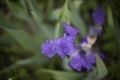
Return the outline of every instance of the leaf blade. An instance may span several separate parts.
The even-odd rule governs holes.
[[[106,69],[105,65],[102,60],[98,55],[95,55],[96,59],[96,63],[97,69],[98,78],[102,78],[106,76],[108,72],[107,71],[107,67]]]

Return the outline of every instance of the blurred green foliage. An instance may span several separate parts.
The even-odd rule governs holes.
[[[120,15],[119,17],[120,10],[116,7],[119,7],[120,2],[117,0],[112,1],[110,0],[1,0],[0,3],[0,58],[0,80],[8,80],[12,79],[13,80],[99,80],[120,80],[120,75],[119,77],[120,69],[120,35],[119,37],[120,31]],[[91,17],[91,13],[99,4],[102,5],[106,14],[106,19],[103,25],[103,32],[102,36],[100,36],[101,39],[96,43],[102,53],[104,53],[105,57],[104,64],[101,59],[97,56],[96,55],[97,63],[97,67],[93,67],[93,69],[89,72],[78,72],[71,70],[69,71],[63,67],[63,65],[62,61],[57,55],[50,59],[41,54],[40,47],[41,45],[46,39],[50,39],[61,36],[63,33],[63,28],[61,27],[61,23],[64,22],[71,24],[80,29],[81,34],[78,36],[84,36],[87,31],[88,26],[92,25],[94,24]],[[108,76],[104,77],[107,73],[108,68]],[[105,64],[107,68],[106,70]]]

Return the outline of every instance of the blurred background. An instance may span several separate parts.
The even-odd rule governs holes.
[[[120,7],[119,9],[120,1],[118,0],[64,0],[0,0],[0,80],[120,80],[120,42],[120,18],[119,13],[120,15]],[[96,8],[99,4],[100,5],[102,6],[105,12],[105,20],[103,24],[103,31],[102,35],[98,37],[98,39],[95,45],[94,46],[97,51],[103,53],[105,56],[105,61],[104,59],[105,66],[101,66],[102,63],[98,64],[100,66],[98,70],[101,71],[106,65],[106,68],[108,72],[107,76],[96,79],[96,68],[89,72],[84,71],[78,72],[70,69],[66,64],[66,60],[63,60],[58,56],[57,55],[52,58],[49,58],[44,55],[41,54],[40,46],[46,40],[58,37],[62,35],[64,31],[62,27],[61,28],[61,23],[64,22],[69,23],[80,29],[81,32],[78,39],[82,36],[87,32],[88,27],[94,25],[93,18],[92,20],[91,14]],[[104,71],[100,73],[101,76],[104,72]]]

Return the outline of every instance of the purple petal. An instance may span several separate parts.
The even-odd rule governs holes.
[[[62,58],[66,57],[65,56],[65,55],[69,55],[77,50],[76,46],[74,42],[75,37],[73,36],[68,36],[64,35],[63,37],[51,40],[47,40],[46,42],[42,44],[41,49],[42,53],[47,56],[49,57],[53,57],[56,53]]]
[[[42,53],[47,56],[49,57],[53,57],[55,55],[57,48],[57,39],[52,39],[54,40],[50,40],[44,41],[46,42],[42,44],[41,49]]]
[[[74,36],[80,31],[78,29],[69,25],[65,23],[62,24],[65,30],[67,35],[70,36]]]
[[[88,63],[94,64],[96,61],[96,57],[95,59],[94,54],[95,53],[91,52],[87,55],[86,54],[86,59]]]
[[[59,45],[61,44],[61,39],[63,38],[57,38],[59,39],[48,40],[44,43],[42,44],[41,49],[42,53],[47,56],[49,57],[53,57],[56,53],[62,58],[66,57],[65,56],[65,54],[64,54],[62,49],[61,49]]]
[[[85,43],[83,42],[88,43],[87,38],[88,37],[83,37],[80,41],[80,43]]]
[[[78,71],[81,71],[83,67],[84,68],[87,69],[88,72],[92,67],[92,64],[95,63],[95,56],[94,58],[93,54],[90,54],[86,56],[86,54],[82,54],[81,52],[78,54],[74,53],[71,57],[70,55],[69,65],[74,69]]]
[[[74,69],[78,71],[81,71],[82,70],[82,66],[85,62],[85,60],[81,57],[78,55],[74,56],[71,56],[69,61],[69,65]]]
[[[105,18],[105,15],[103,10],[101,6],[98,6],[94,12],[92,14],[93,19],[96,24],[102,24]]]
[[[86,64],[84,66],[85,69],[87,69],[87,71],[90,71],[92,67],[92,64],[86,62]]]
[[[62,46],[60,46],[62,42],[62,40],[63,36],[62,38],[58,38],[56,49],[56,53],[63,59],[64,58],[66,54],[64,53],[63,48],[60,47]]]
[[[80,40],[80,44],[79,44],[82,48],[86,47],[86,46],[88,43],[87,37],[85,37]]]
[[[92,67],[92,65],[87,59],[87,58],[86,54],[81,53],[81,52],[80,50],[80,55],[81,57],[84,61],[84,63],[82,63],[82,67],[86,69],[87,69],[88,72]],[[89,57],[88,58],[89,60]],[[91,59],[90,58],[90,60],[91,60]]]
[[[87,45],[88,41],[87,42],[87,37],[83,37],[80,41],[80,46],[83,47],[86,45]]]
[[[63,52],[65,54],[69,55],[77,51],[77,48],[74,41],[75,37],[73,36],[68,36],[64,35],[64,37],[62,37],[60,42],[59,47]]]

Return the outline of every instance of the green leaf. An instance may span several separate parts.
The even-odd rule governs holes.
[[[33,36],[31,36],[26,32],[23,30],[14,30],[10,29],[6,29],[4,30],[8,31],[9,34],[21,45],[24,49],[37,53],[39,53],[39,44],[35,43],[37,42],[31,37]]]
[[[108,5],[107,12],[107,20],[108,24],[112,29],[115,25],[114,20],[111,7],[109,6]]]
[[[2,29],[6,28],[13,29],[19,28],[16,26],[16,28],[14,24],[13,24],[8,20],[6,18],[2,12],[0,10],[0,26],[1,24],[0,28],[4,28]]]
[[[72,11],[71,14],[71,19],[70,19],[72,24],[79,29],[81,34],[83,35],[81,36],[84,36],[86,32],[86,26],[84,22],[80,16],[79,17],[78,13]]]
[[[53,75],[55,79],[56,80],[75,80],[82,79],[85,75],[85,73],[78,73],[70,71],[66,72],[68,71],[62,71],[48,70],[44,69],[39,71],[50,73],[53,74]]]
[[[10,10],[15,17],[19,18],[19,20],[23,22],[23,21],[27,21],[25,22],[28,23],[28,24],[32,31],[38,38],[39,39],[40,30],[36,27],[36,23],[35,25],[33,18],[32,20],[31,14],[30,16],[29,13],[26,7],[26,1],[21,0],[21,5],[18,5],[8,0],[6,0],[7,5]],[[26,26],[26,25],[23,27],[25,30]],[[17,24],[20,25],[25,23],[20,23],[22,24]],[[16,21],[12,21],[15,23],[16,23]],[[40,18],[39,16],[38,18]],[[39,19],[38,21],[40,21]],[[13,25],[13,24],[12,23],[12,25]],[[21,27],[22,27],[22,26],[21,25]]]
[[[96,76],[94,71],[91,71],[87,73],[87,75],[84,80],[96,80]]]
[[[7,5],[10,10],[13,14],[14,15],[19,18],[23,20],[29,20],[30,18],[26,11],[24,10],[26,9],[24,9],[20,6],[8,0],[6,0]]]
[[[98,77],[99,79],[105,77],[106,76],[108,72],[107,73],[107,69],[105,65],[101,59],[98,55],[95,55],[96,59],[97,72]]]
[[[82,16],[79,16],[77,12],[71,12],[71,19],[70,19],[72,24],[80,30],[80,32],[82,35],[83,37],[86,33],[86,26],[84,22],[81,17]]]
[[[57,20],[59,17],[61,12],[61,8],[59,8],[57,9],[52,12],[50,17],[53,19]]]
[[[72,2],[70,6],[71,10],[70,17],[70,22],[76,27],[80,30],[80,32],[82,35],[83,37],[86,33],[86,26],[80,14],[79,13],[79,9],[81,5],[81,3],[84,1],[75,0],[73,1]]]
[[[69,19],[70,14],[68,8],[68,0],[65,1],[67,2],[65,2],[63,7],[60,9],[59,10],[60,13],[56,13],[59,15],[57,16],[58,18],[59,23],[58,21],[57,25],[55,29],[55,37],[57,37],[61,34],[60,33],[61,28],[60,30],[61,27],[61,23],[64,22],[69,23],[70,21],[70,17]]]
[[[70,58],[66,57],[62,60],[62,65],[63,69],[67,70],[68,71],[73,71],[73,69],[68,65],[69,59]]]
[[[113,38],[114,35],[113,34],[111,28],[106,26],[105,30],[106,30],[105,34],[103,34],[102,39],[106,40],[109,39]]]
[[[52,10],[54,6],[54,0],[48,0],[47,3],[47,8],[46,12],[49,14]]]
[[[40,17],[38,18],[43,17],[42,12],[39,6],[37,5],[39,5],[37,1],[33,0],[26,0],[27,3],[31,11],[35,12],[35,13]]]
[[[35,25],[37,30],[36,33],[37,31],[37,36],[40,41],[39,36],[40,32],[43,32],[43,35],[44,33],[47,38],[52,38],[52,33],[53,31],[49,28],[51,27],[44,24],[42,23],[44,23],[43,20],[43,16],[41,12],[40,11],[40,10],[37,5],[39,5],[35,2],[37,1],[31,0],[27,0],[28,5],[31,11],[32,16],[34,21],[35,21],[36,25]]]
[[[103,44],[103,49],[110,51],[112,53],[117,53],[117,48],[116,44],[114,40],[113,40],[111,41],[110,41],[104,45]]]
[[[44,33],[46,37],[51,38],[52,38],[52,31],[49,26],[48,26],[42,23],[44,22],[41,22],[40,17],[36,14],[38,13],[32,12],[30,13],[32,14],[34,19],[36,23],[37,24],[36,29],[38,29],[39,33],[42,32]]]
[[[119,37],[120,32],[120,28],[119,27],[115,25],[114,19],[111,7],[109,6],[108,5],[107,12],[107,21],[109,26],[115,35],[116,39],[118,43],[120,49],[120,35]]]
[[[1,74],[8,72],[13,69],[14,69],[24,66],[32,64],[45,63],[48,59],[46,57],[38,55],[37,55],[35,56],[34,56],[31,58],[20,60],[15,63],[12,65],[8,67],[1,70],[0,73]]]

